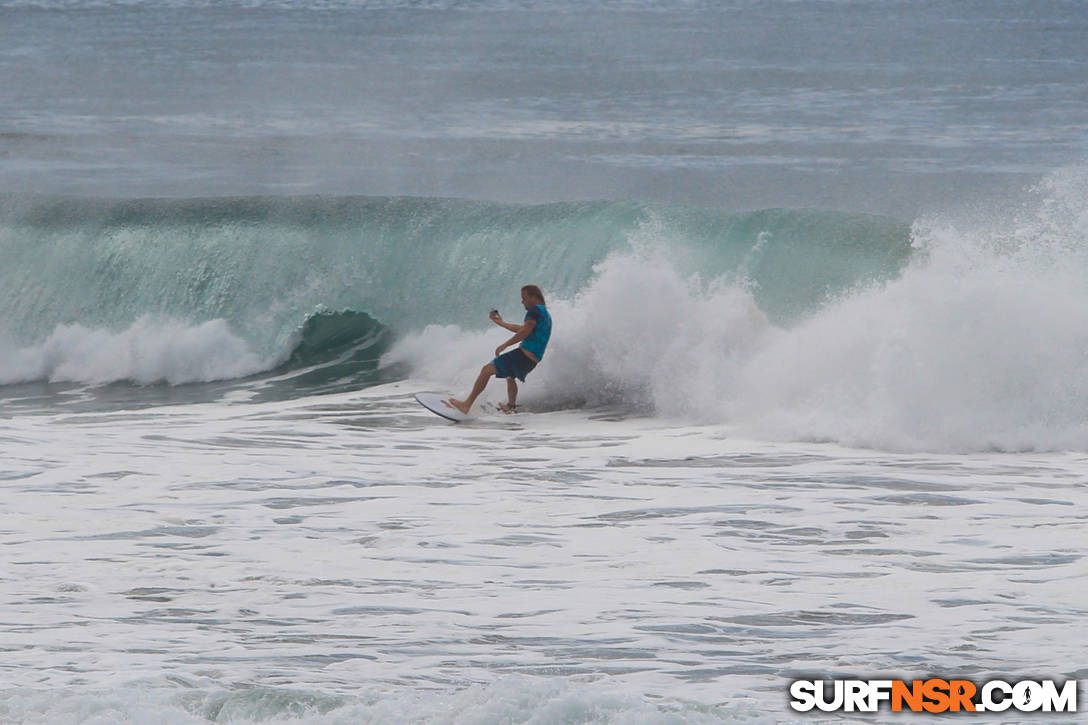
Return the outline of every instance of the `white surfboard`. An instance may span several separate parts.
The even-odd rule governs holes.
[[[449,396],[444,396],[436,393],[424,392],[415,395],[415,399],[423,406],[432,412],[442,417],[455,422],[461,422],[469,419],[473,416],[461,412],[461,411],[445,402]]]

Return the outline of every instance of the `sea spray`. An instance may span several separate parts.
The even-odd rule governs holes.
[[[918,254],[899,279],[858,288],[790,330],[778,332],[744,370],[730,399],[760,431],[784,436],[836,440],[852,444],[911,450],[1018,450],[1080,448],[1088,443],[1088,428],[1082,411],[1088,408],[1088,308],[1088,226],[1084,212],[1084,175],[1063,171],[1036,187],[1011,212],[994,211],[962,218],[927,218],[915,224],[913,235]]]

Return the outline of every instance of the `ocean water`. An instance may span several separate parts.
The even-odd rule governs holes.
[[[470,725],[937,722],[936,715],[795,714],[787,704],[791,680],[845,678],[1088,679],[1088,562],[1088,8],[1073,2],[722,1],[352,0],[0,0],[0,718],[1,723],[424,723]],[[494,412],[505,386],[493,382],[475,419],[455,426],[416,405],[416,391],[464,392],[507,334],[486,322],[492,307],[515,320],[524,283],[542,285],[556,326],[545,359],[522,386],[517,416]],[[1085,715],[1006,713],[971,722],[1085,722]]]

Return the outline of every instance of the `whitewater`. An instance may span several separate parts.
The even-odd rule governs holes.
[[[807,714],[790,710],[788,684],[799,679],[1088,680],[1085,533],[1088,498],[1088,116],[1084,9],[1064,2],[559,2],[347,0],[283,2],[0,0],[0,214],[0,723],[625,724],[932,722],[956,718],[915,713]],[[517,415],[495,412],[506,386],[492,381],[473,420],[454,425],[417,405],[418,391],[463,395],[508,333],[488,323],[489,309],[520,319],[520,286],[541,285],[555,325],[546,357],[521,387]],[[1084,715],[1009,712],[959,717],[976,723],[1085,722]]]

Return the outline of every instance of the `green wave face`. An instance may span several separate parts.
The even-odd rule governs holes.
[[[194,325],[221,319],[259,355],[299,366],[348,346],[371,347],[379,329],[399,333],[438,323],[476,326],[491,307],[517,312],[519,286],[536,282],[551,296],[575,298],[610,252],[649,247],[663,253],[686,274],[746,281],[763,311],[774,322],[789,325],[844,289],[897,274],[910,257],[910,227],[895,220],[827,211],[782,209],[743,213],[634,202],[594,202],[520,206],[442,199],[344,197],[128,200],[7,197],[0,208],[0,304],[7,335],[20,345],[35,345],[62,324],[120,331],[147,317]]]

